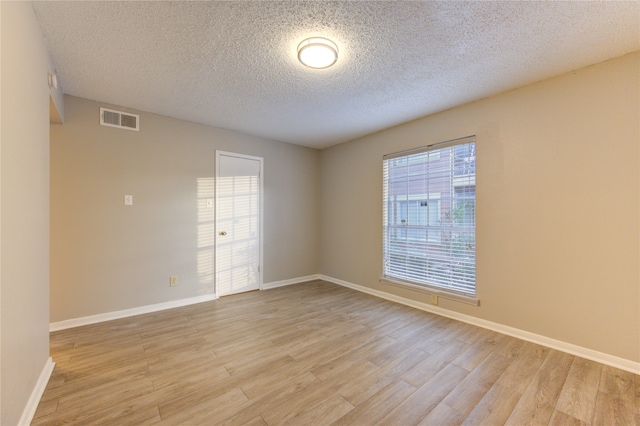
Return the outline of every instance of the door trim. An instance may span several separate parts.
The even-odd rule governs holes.
[[[263,272],[264,268],[263,255],[263,232],[264,193],[263,176],[264,158],[262,157],[236,153],[227,151],[216,150],[215,175],[215,203],[214,244],[214,291],[216,299],[220,297],[219,292],[217,268],[217,258],[218,254],[217,250],[218,234],[218,204],[219,184],[220,156],[227,156],[258,161],[259,163],[258,181],[259,189],[259,266],[258,277],[258,289],[263,291]]]

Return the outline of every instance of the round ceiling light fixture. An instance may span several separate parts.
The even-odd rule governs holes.
[[[316,37],[303,40],[298,46],[298,58],[302,64],[308,67],[318,69],[327,68],[333,65],[338,60],[338,49],[336,44],[326,38]]]

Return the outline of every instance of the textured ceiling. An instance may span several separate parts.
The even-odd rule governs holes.
[[[50,49],[59,81],[65,93],[301,145],[324,148],[410,120],[618,56],[640,49],[640,2],[422,2],[412,1],[368,2],[291,1],[171,2],[37,2],[33,5]],[[340,52],[338,62],[331,69],[311,70],[297,62],[297,43],[310,36],[326,36],[337,43]]]

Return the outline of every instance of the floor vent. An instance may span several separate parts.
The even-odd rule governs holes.
[[[139,131],[139,115],[127,113],[119,111],[112,110],[104,108],[100,108],[100,124],[104,126],[116,127],[118,128]]]

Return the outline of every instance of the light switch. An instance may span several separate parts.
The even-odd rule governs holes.
[[[213,199],[209,198],[210,199],[206,199],[206,207],[209,208],[213,208]]]
[[[128,206],[134,205],[133,204],[133,196],[131,195],[125,195],[124,198],[124,204]]]

